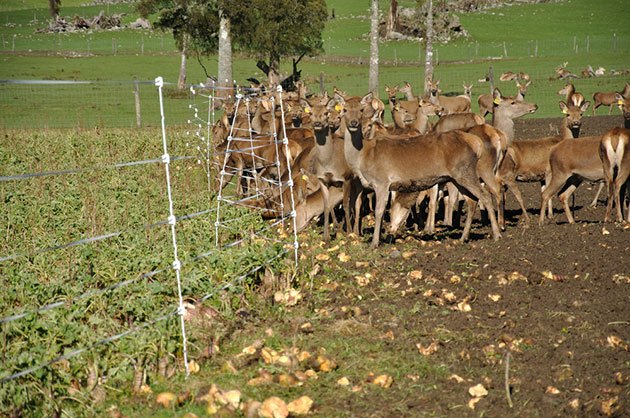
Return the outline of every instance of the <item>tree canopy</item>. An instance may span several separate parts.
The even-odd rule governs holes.
[[[234,48],[257,58],[268,60],[271,68],[277,71],[281,59],[289,56],[315,55],[323,51],[323,43],[321,37],[327,17],[327,10],[325,0],[139,0],[137,7],[139,12],[144,16],[155,15],[155,27],[172,31],[175,39],[181,49],[187,36],[187,47],[204,54],[215,53],[218,46],[219,26],[219,9],[230,18],[232,30],[232,40]]]

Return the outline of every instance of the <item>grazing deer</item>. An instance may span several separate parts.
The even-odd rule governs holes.
[[[599,152],[601,141],[601,136],[593,136],[575,139],[565,139],[551,147],[545,177],[546,185],[542,192],[542,198],[539,224],[543,225],[545,218],[545,210],[552,196],[559,192],[559,198],[569,223],[575,222],[569,206],[569,198],[580,184],[585,180],[596,182],[604,179],[604,171]]]
[[[465,95],[460,95],[453,97],[439,95],[439,86],[440,80],[435,81],[435,82],[428,80],[429,98],[430,102],[436,105],[441,106],[444,110],[445,114],[469,112],[471,107],[471,98]]]
[[[604,220],[606,222],[611,221],[612,206],[616,206],[617,222],[623,222],[623,210],[621,200],[621,188],[627,182],[630,175],[630,130],[616,127],[604,134],[601,139],[599,147],[599,155],[603,165],[604,176],[606,184],[608,187],[608,202]],[[626,216],[626,220],[630,220],[630,208]]]
[[[569,81],[563,88],[558,91],[558,95],[565,95],[565,103],[568,105],[580,106],[586,100],[582,93],[576,92],[575,86]]]
[[[344,107],[342,125],[345,129],[344,150],[347,161],[364,186],[373,188],[376,196],[375,219],[375,229],[371,247],[375,248],[379,244],[382,219],[391,191],[410,192],[428,189],[434,185],[448,181],[454,181],[463,193],[475,200],[479,201],[487,208],[492,208],[492,201],[480,184],[475,170],[483,145],[480,139],[474,135],[458,131],[451,132],[439,135],[433,134],[402,140],[381,140],[377,137],[369,140],[364,135],[370,128],[370,121],[363,116],[365,110],[370,104],[372,93],[362,97],[344,98],[338,95],[334,98]],[[461,240],[468,239],[474,210],[469,210]],[[490,209],[490,217],[494,239],[500,239],[500,234],[494,215]]]
[[[493,104],[494,97],[493,94],[483,94],[478,97],[479,113],[484,118],[488,113],[492,114],[494,105]],[[506,96],[506,98],[512,98],[519,101],[524,101],[529,87],[532,81],[529,81],[522,83],[518,80],[516,81],[517,93],[515,96]]]
[[[565,116],[562,120],[561,129],[561,135],[529,140],[513,141],[508,148],[508,152],[499,169],[498,173],[501,183],[509,189],[518,201],[526,222],[530,220],[525,206],[517,182],[541,182],[545,181],[545,175],[549,159],[549,154],[552,147],[563,140],[577,138],[581,127],[583,113],[588,107],[590,102],[583,103],[581,107],[568,106],[563,102],[559,102],[560,109]],[[504,206],[505,198],[502,193],[502,201],[499,210],[504,213]]]
[[[612,111],[612,107],[618,103],[619,101],[616,96],[618,94],[622,96],[622,98],[630,98],[630,83],[626,83],[623,90],[619,92],[597,92],[593,94],[593,103],[592,114],[595,115],[595,111],[598,107],[603,105],[609,107],[609,116]]]

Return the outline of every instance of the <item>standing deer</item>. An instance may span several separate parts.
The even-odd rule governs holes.
[[[630,98],[630,83],[626,83],[623,90],[619,92],[597,92],[593,94],[593,103],[592,114],[595,115],[595,111],[598,107],[603,105],[609,107],[609,116],[612,111],[612,107],[618,103],[619,101],[616,96],[618,94],[622,96],[622,98]]]
[[[483,145],[480,139],[474,135],[458,131],[451,132],[439,135],[433,134],[402,140],[380,140],[376,137],[368,141],[365,134],[370,128],[370,120],[363,115],[371,100],[372,93],[368,93],[364,98],[354,97],[345,99],[341,96],[335,98],[344,108],[342,122],[345,131],[344,148],[346,160],[360,180],[363,185],[374,189],[376,199],[375,216],[375,228],[371,248],[378,247],[383,215],[391,191],[410,192],[428,189],[434,185],[448,181],[454,181],[463,193],[476,201],[480,201],[486,208],[492,208],[492,201],[480,184],[475,170]],[[468,239],[475,205],[471,202],[463,233],[462,240]],[[490,217],[494,240],[501,238],[494,214],[490,209]]]
[[[596,182],[604,179],[604,171],[599,152],[601,141],[601,136],[592,136],[575,139],[566,139],[551,147],[545,177],[546,185],[542,192],[542,198],[539,224],[543,225],[545,218],[545,210],[552,196],[559,192],[559,198],[569,223],[576,223],[569,207],[569,199],[578,186],[585,180]]]
[[[318,105],[312,106],[312,122],[316,140],[315,151],[311,170],[317,177],[321,185],[321,189],[324,218],[324,240],[328,241],[330,237],[329,222],[332,207],[329,201],[330,189],[334,187],[343,187],[343,204],[346,228],[350,232],[350,193],[353,182],[355,176],[345,160],[343,140],[333,135],[333,127],[330,122],[330,111],[334,109],[336,103],[335,99],[330,99],[326,105]]]
[[[453,97],[439,95],[439,87],[440,79],[434,82],[429,80],[428,82],[429,94],[430,94],[429,99],[433,104],[443,107],[446,114],[469,112],[471,107],[471,98],[465,95],[460,95]]]
[[[565,139],[577,138],[581,127],[583,113],[588,107],[590,102],[583,103],[581,107],[567,106],[563,101],[558,104],[562,112],[565,116],[562,121],[561,130],[561,135],[529,140],[513,141],[508,148],[508,152],[499,169],[498,174],[501,182],[513,193],[519,204],[526,222],[530,220],[525,206],[517,182],[541,182],[545,181],[545,175],[549,159],[549,154],[552,147]],[[502,196],[501,213],[504,209],[505,196]]]
[[[630,130],[616,127],[604,134],[601,140],[599,148],[599,153],[603,166],[605,182],[608,187],[608,202],[604,220],[606,222],[610,222],[613,205],[616,207],[617,221],[623,222],[623,210],[621,200],[621,188],[627,182],[630,175]],[[626,220],[630,220],[630,209],[626,216]]]

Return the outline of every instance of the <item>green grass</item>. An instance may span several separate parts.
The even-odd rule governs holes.
[[[521,5],[460,15],[462,23],[472,36],[446,45],[435,45],[437,63],[435,74],[445,92],[462,92],[462,82],[475,83],[473,94],[485,93],[488,87],[475,81],[485,76],[491,65],[497,75],[504,71],[526,71],[534,80],[528,99],[539,103],[539,111],[533,117],[556,116],[559,97],[554,95],[564,82],[549,80],[554,74],[554,68],[567,60],[572,71],[577,72],[589,65],[621,70],[630,67],[630,29],[624,22],[626,3],[622,0],[610,0],[594,3],[588,0],[574,0],[531,5]],[[104,106],[94,105],[98,117],[86,117],[82,125],[92,125],[95,120],[105,126],[129,126],[134,102],[131,94],[111,88],[110,81],[129,82],[135,77],[149,82],[159,75],[167,81],[176,81],[178,74],[180,58],[169,35],[161,32],[123,30],[114,32],[63,34],[37,34],[34,30],[45,25],[49,12],[34,1],[12,1],[0,7],[0,22],[12,23],[0,26],[2,47],[0,79],[88,80],[102,82],[93,86],[94,94],[103,98]],[[323,35],[325,55],[304,60],[301,65],[305,79],[312,90],[317,90],[318,75],[323,72],[327,89],[336,86],[353,94],[363,94],[366,89],[368,54],[369,9],[363,1],[354,0],[345,2],[329,2],[329,10],[335,9],[335,19],[329,21]],[[417,42],[389,41],[381,43],[380,93],[385,97],[384,86],[410,81],[418,90],[423,82],[423,48]],[[4,86],[0,89],[1,125],[7,127],[26,127],[29,117],[18,109],[41,108],[29,94],[29,89],[10,91]],[[577,88],[589,98],[593,92],[619,90],[628,79],[621,76],[607,76],[595,79],[576,80]],[[233,77],[242,84],[247,77],[264,78],[251,57],[235,56]],[[80,6],[80,1],[62,3],[61,16],[92,16],[103,10],[103,6]],[[201,83],[206,78],[203,68],[191,57],[188,67],[188,82]],[[136,16],[130,4],[109,5],[109,13],[127,13],[124,22],[133,21]],[[65,93],[47,86],[39,88],[49,99],[67,103],[59,99]],[[59,112],[59,126],[77,126],[76,118],[63,119],[63,113],[76,114],[74,106],[69,112]],[[206,57],[201,60],[212,74],[216,68],[216,57]],[[144,118],[149,125],[158,118],[148,103]],[[507,95],[516,91],[513,83],[496,83]],[[186,118],[185,112],[176,112],[168,123],[176,123]],[[401,4],[412,8],[414,2],[408,1]],[[16,107],[14,96],[23,104]],[[291,71],[286,62],[282,70]],[[383,13],[387,7],[385,2],[381,6]],[[90,100],[90,92],[86,92],[86,100]]]

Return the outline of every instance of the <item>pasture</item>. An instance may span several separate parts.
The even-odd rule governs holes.
[[[210,176],[203,100],[166,88],[166,140],[171,157],[171,197],[165,181],[159,110],[153,80],[157,76],[176,81],[179,57],[168,34],[128,31],[82,34],[35,34],[48,12],[36,0],[10,0],[0,4],[1,80],[91,81],[87,84],[51,85],[0,84],[0,200],[4,203],[0,226],[5,236],[0,245],[0,275],[6,282],[0,299],[3,351],[0,372],[0,416],[32,416],[250,416],[247,409],[275,395],[287,402],[306,396],[314,401],[310,416],[447,417],[476,416],[623,416],[629,409],[628,302],[630,279],[628,223],[603,223],[604,200],[595,208],[588,207],[597,187],[583,184],[576,193],[576,225],[567,224],[561,211],[545,225],[525,224],[514,199],[508,199],[508,224],[501,240],[492,242],[489,227],[476,216],[470,243],[459,243],[460,229],[440,225],[435,236],[409,229],[369,250],[374,218],[368,215],[362,237],[337,233],[330,242],[322,242],[322,226],[314,222],[299,235],[299,261],[294,263],[290,230],[240,205],[219,206],[225,222],[218,226],[216,171]],[[576,0],[496,9],[460,17],[472,38],[436,47],[439,61],[435,73],[445,91],[462,91],[462,82],[474,82],[473,98],[488,86],[477,82],[492,66],[496,77],[504,71],[528,71],[533,81],[526,100],[539,104],[539,110],[517,122],[517,139],[553,134],[560,122],[557,92],[566,81],[554,79],[554,69],[567,60],[574,73],[589,65],[607,67],[607,75],[573,80],[588,99],[595,90],[621,90],[629,75],[611,75],[609,71],[630,69],[630,29],[624,24],[625,2]],[[301,67],[307,86],[315,92],[321,72],[329,92],[334,85],[352,94],[364,94],[367,77],[367,6],[360,1],[330,2],[336,16],[324,33],[326,54],[304,60]],[[422,81],[421,49],[417,42],[382,42],[380,89],[409,80],[418,91]],[[113,13],[127,13],[125,23],[136,19],[129,4],[84,6],[77,0],[62,2],[62,15],[94,15],[104,8]],[[624,120],[615,107],[612,116],[585,116],[583,135],[600,135]],[[251,57],[237,56],[234,67],[236,81],[262,76]],[[173,269],[173,238],[168,217],[170,204],[177,217],[177,247],[181,266],[181,289]],[[526,184],[523,189],[528,210],[535,218],[540,200],[539,184]],[[140,81],[143,128],[135,128],[134,77]],[[185,378],[181,326],[185,322],[191,375]],[[190,59],[188,81],[205,81],[202,68]],[[496,82],[507,95],[515,93],[514,82]],[[180,324],[181,294],[188,312]],[[511,22],[498,43],[496,31]],[[233,182],[226,187],[225,199],[235,192]],[[577,33],[571,20],[585,23]],[[217,60],[202,58],[210,69]]]

